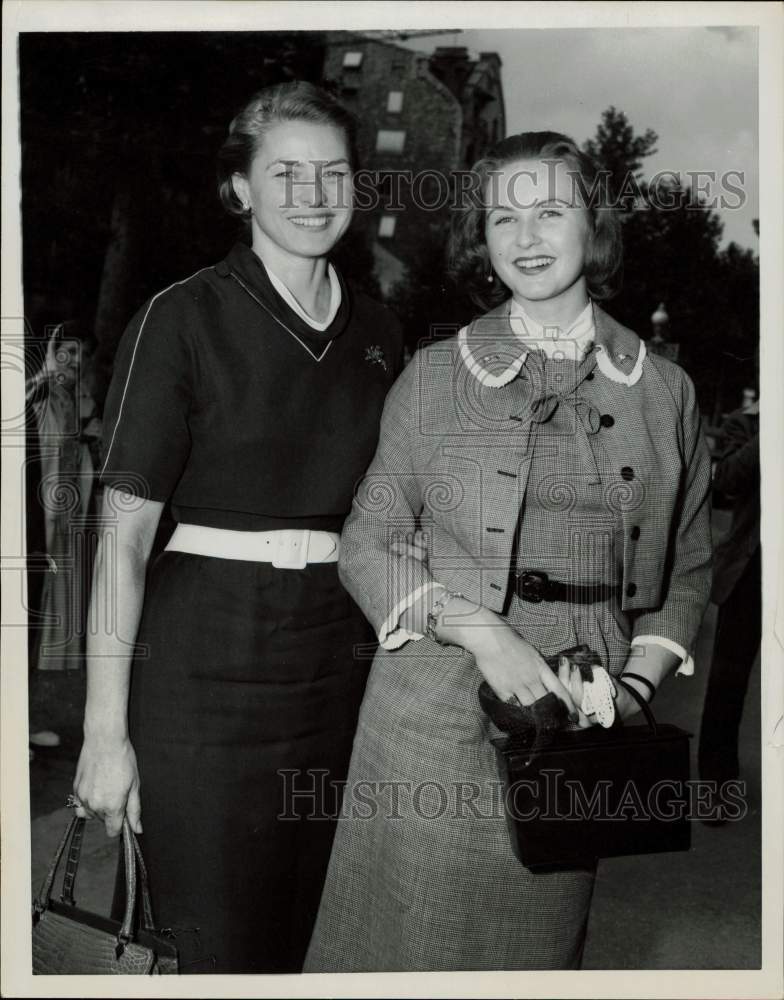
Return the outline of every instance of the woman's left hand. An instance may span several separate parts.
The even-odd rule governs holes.
[[[615,704],[616,714],[620,717],[622,721],[625,721],[641,711],[640,707],[633,697],[622,684],[615,684],[616,691]]]

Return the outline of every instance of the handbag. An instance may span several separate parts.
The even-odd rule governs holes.
[[[137,975],[175,974],[179,971],[176,945],[155,929],[146,870],[139,844],[126,819],[123,823],[121,844],[126,882],[126,903],[123,923],[77,908],[73,893],[81,850],[85,819],[73,816],[56,851],[33,908],[32,952],[33,974],[50,975],[96,974]],[[67,844],[68,850],[60,900],[52,899],[53,883]],[[141,912],[137,915],[137,888],[141,889]]]
[[[510,721],[510,705],[500,700],[484,681],[479,690],[480,703],[492,720],[510,735],[491,740],[496,750],[499,772],[504,788],[505,813],[513,850],[521,864],[532,870],[574,866],[592,866],[599,858],[689,850],[691,841],[688,788],[690,770],[689,741],[691,734],[674,725],[657,723],[647,702],[630,685],[622,685],[636,699],[645,718],[645,725],[627,726],[618,720],[608,729],[599,726],[578,730],[530,727],[530,719],[543,715],[541,710],[528,705],[528,725],[515,727]],[[547,693],[551,711],[543,713],[548,718],[560,703],[553,693]]]

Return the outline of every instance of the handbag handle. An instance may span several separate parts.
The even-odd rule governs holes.
[[[77,826],[81,822],[83,828],[84,821],[74,816],[69,823],[63,836],[55,852],[46,875],[33,905],[35,920],[49,906],[54,880],[66,846],[72,839]],[[72,897],[69,901],[73,902]],[[65,892],[62,897],[65,898]]]
[[[642,695],[632,686],[625,682],[620,676],[616,676],[612,679],[616,684],[620,684],[631,695],[637,703],[651,730],[653,735],[658,735],[658,726],[652,711],[648,703]]]
[[[155,926],[148,881],[147,871],[146,867],[138,840],[132,830],[128,826],[134,850],[136,864],[139,874],[139,879],[141,887],[142,910],[142,926],[145,931],[155,932]]]
[[[138,841],[125,817],[122,828],[122,845],[126,886],[126,905],[123,919],[118,936],[117,957],[121,955],[125,946],[132,938],[133,925],[137,896],[137,869],[142,901],[142,928],[153,933],[155,929],[146,868]],[[84,818],[73,816],[57,848],[34,905],[34,919],[37,920],[50,904],[54,881],[67,844],[68,856],[63,880],[61,901],[75,906],[73,892],[81,851],[85,822]]]

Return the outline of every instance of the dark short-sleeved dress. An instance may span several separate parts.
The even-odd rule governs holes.
[[[338,784],[344,779],[374,638],[359,610],[338,581],[336,564],[311,564],[301,570],[279,569],[269,564],[164,551],[150,568],[132,675],[129,724],[141,775],[143,838],[158,925],[171,928],[179,946],[183,972],[279,972],[300,970],[315,916],[333,836]],[[331,325],[321,334],[302,321],[275,291],[261,262],[247,246],[237,244],[224,261],[162,291],[140,310],[123,337],[106,408],[104,484],[122,491],[116,501],[132,505],[137,497],[170,502],[175,521],[212,527],[254,531],[293,528],[339,531],[349,510],[354,488],[373,455],[384,398],[402,363],[402,336],[391,313],[341,281],[342,302]]]

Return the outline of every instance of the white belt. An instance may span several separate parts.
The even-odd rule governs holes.
[[[338,533],[305,529],[287,529],[263,531],[247,531],[224,529],[182,523],[177,526],[166,547],[167,550],[219,558],[271,563],[275,568],[300,569],[311,563],[332,563],[338,561],[340,537]]]

